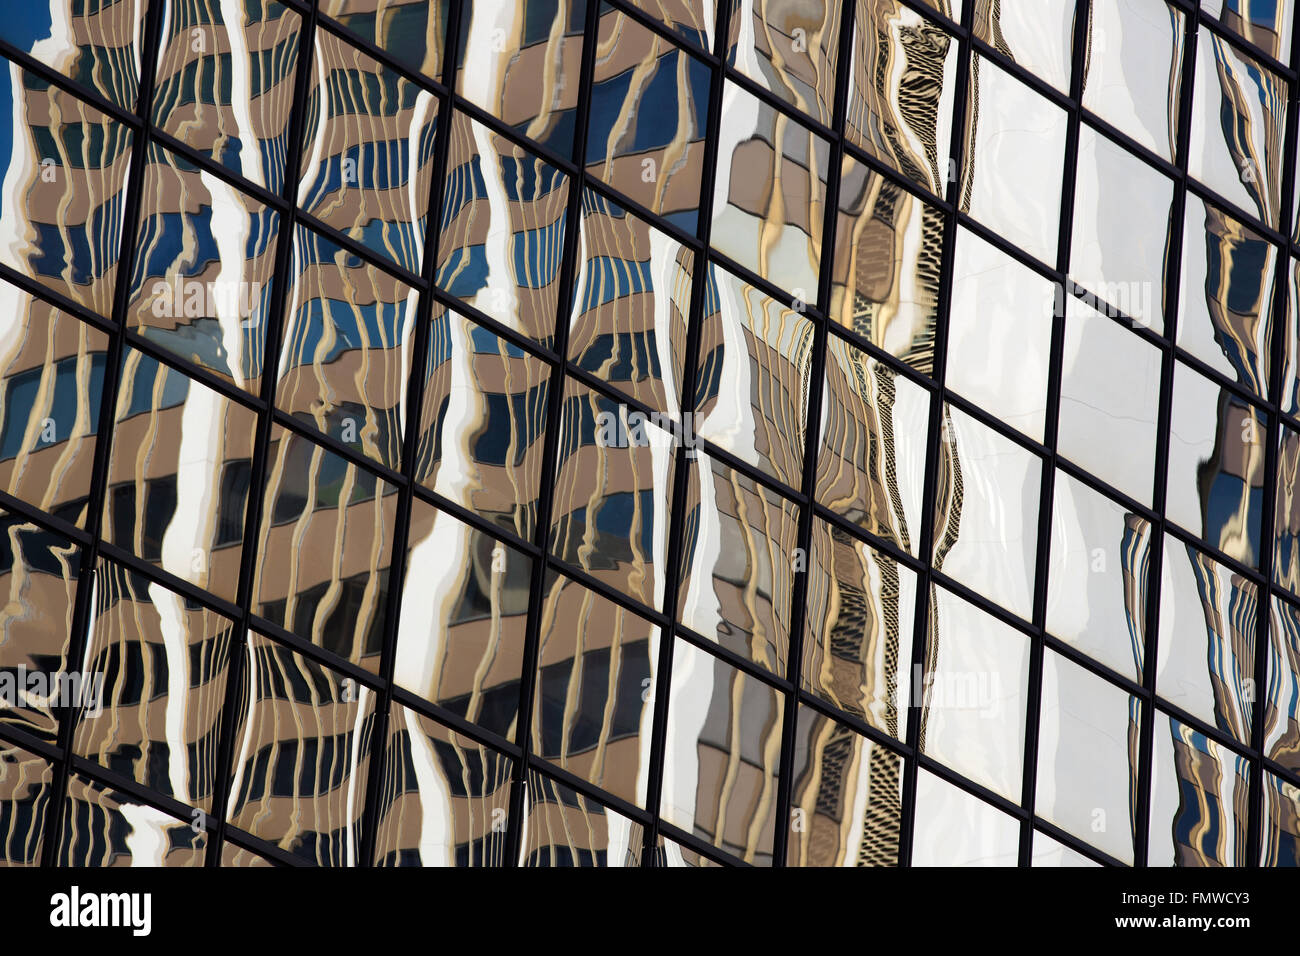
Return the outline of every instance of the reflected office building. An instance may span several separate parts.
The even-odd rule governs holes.
[[[11,866],[1291,866],[1300,864],[1300,251],[1294,4],[1172,0],[721,0],[39,0],[5,12],[0,38],[0,863]]]

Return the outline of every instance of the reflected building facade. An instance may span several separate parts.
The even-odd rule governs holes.
[[[49,0],[0,23],[0,862],[5,865],[324,866],[1292,866],[1300,864],[1300,414],[1297,239],[1294,5],[1182,0],[725,0],[434,0]]]

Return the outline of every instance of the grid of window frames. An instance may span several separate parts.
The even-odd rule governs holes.
[[[1295,0],[432,0],[53,0],[5,12],[0,39],[0,862],[12,865],[1292,865],[1300,863],[1300,277]]]

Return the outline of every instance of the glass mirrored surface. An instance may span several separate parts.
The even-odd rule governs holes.
[[[900,840],[903,757],[808,707],[800,705],[795,740],[791,826],[785,865],[807,867],[897,866]]]
[[[257,0],[237,6],[221,3],[197,3],[190,0],[155,0],[163,5],[165,28],[159,46],[151,119],[162,132],[182,141],[249,182],[280,195],[282,191],[302,28],[302,15],[276,0]],[[333,15],[349,0],[334,0],[324,6]],[[131,5],[123,1],[114,6],[125,9]]]
[[[666,743],[661,815],[669,823],[752,865],[771,865],[782,720],[785,695],[697,647],[678,638],[674,648]]]
[[[925,202],[849,154],[844,156],[841,168],[828,313],[831,320],[922,372],[933,373],[935,329],[938,313],[944,216],[941,210]]]
[[[299,226],[295,234],[292,268],[295,278],[290,294],[293,312],[285,321],[277,377],[277,406],[310,426],[391,469],[400,467],[417,297],[415,290],[317,233]]]
[[[940,453],[938,492],[934,507],[935,533],[933,555],[934,567],[1024,619],[1031,618],[1037,545],[1037,531],[1042,462],[1036,455],[957,408],[946,406]]]
[[[931,603],[929,642],[922,685],[913,690],[919,705],[921,751],[971,780],[1012,801],[1019,802],[1022,790],[1024,733],[1030,645],[1029,637],[943,588],[935,588]]]
[[[569,179],[555,167],[458,111],[453,114],[441,223],[436,280],[439,287],[497,322],[549,348],[554,334],[560,291],[559,275],[566,227]]]
[[[913,556],[918,553],[926,459],[925,435],[928,428],[930,398],[928,392],[908,378],[833,335],[828,340],[820,422],[815,495],[819,503],[872,534],[888,540]]]
[[[448,0],[321,0],[319,7],[321,12],[335,19],[345,28],[378,47],[405,67],[434,80],[439,80],[447,36]]]
[[[728,64],[799,111],[828,126],[833,118],[836,71],[843,4],[834,0],[816,0],[806,5],[790,4],[781,0],[749,0],[733,3],[728,50]]]
[[[7,867],[31,867],[40,865],[47,816],[52,798],[54,776],[52,768],[47,761],[9,743],[0,743],[0,835],[0,865]]]
[[[214,806],[224,700],[236,627],[235,623],[121,566],[101,559],[95,574],[95,602],[81,678],[84,688],[73,743],[73,752],[179,802],[210,812]]]
[[[1058,89],[1062,93],[1069,93],[1074,22],[1077,11],[1076,0],[1000,0],[996,3],[979,2],[975,4],[972,28],[977,37],[993,46],[1001,53]]]
[[[505,866],[506,834],[510,804],[511,759],[395,702],[389,712],[388,737],[384,753],[375,864],[379,866]]]
[[[1262,411],[1178,361],[1174,373],[1172,418],[1170,428],[1166,513],[1169,518],[1231,558],[1253,567],[1260,556],[1260,522],[1262,517],[1267,417]]]
[[[814,523],[809,563],[801,675],[802,687],[816,696],[901,741],[905,740],[913,695],[911,670],[917,584],[915,572],[844,531],[817,518]]]
[[[525,626],[533,561],[526,555],[421,500],[413,501],[393,679],[399,686],[501,737],[513,738],[520,701],[519,683],[524,668]]]
[[[1145,652],[1144,639],[1149,588],[1148,577],[1153,531],[1147,520],[1059,469],[1054,484],[1046,623],[1047,631],[1104,666],[1138,683],[1141,679]]]
[[[200,867],[204,865],[209,835],[201,826],[195,827],[192,820],[182,820],[111,787],[101,784],[82,774],[75,773],[69,776],[66,798],[62,808],[61,842],[58,847],[56,861],[60,867]]]
[[[1264,707],[1263,753],[1292,774],[1300,771],[1300,608],[1275,596],[1271,606],[1269,640],[1266,646],[1268,683]]]
[[[243,702],[234,731],[235,750],[228,799],[228,818],[232,824],[283,849],[307,865],[358,866],[362,840],[361,819],[366,803],[366,780],[372,755],[376,694],[366,686],[254,632],[249,634],[240,691]]]
[[[1247,859],[1246,808],[1249,788],[1246,759],[1182,722],[1157,710],[1155,718],[1148,856],[1148,866],[1208,867],[1245,866]]]
[[[528,776],[526,803],[528,815],[519,865],[530,867],[640,867],[645,832],[640,824],[580,794],[563,784],[532,771]]]
[[[678,228],[695,234],[704,173],[704,133],[708,118],[711,76],[706,64],[610,5],[601,3],[585,158],[586,172]]]
[[[149,341],[255,395],[260,389],[280,227],[281,215],[190,162],[151,143],[144,172],[139,231],[127,310],[129,324]]]
[[[1273,867],[1300,867],[1300,787],[1264,771],[1264,824],[1259,865]]]
[[[1052,650],[1044,652],[1042,694],[1040,706],[1035,812],[1041,817],[1114,858],[1132,865],[1134,855],[1132,797],[1139,784],[1140,704],[1136,698]]]
[[[781,678],[786,674],[790,642],[791,612],[795,578],[807,560],[798,553],[798,506],[710,456],[701,454],[689,472],[686,503],[688,529],[684,538],[677,619],[698,634],[751,661]]]
[[[978,798],[926,770],[918,770],[914,829],[911,860],[912,867],[1003,867],[1016,865],[1018,858],[1020,825],[1017,820]]]
[[[123,355],[101,532],[104,539],[168,573],[230,601],[236,601],[252,472],[252,452],[257,424],[256,413],[145,354],[128,348]]]
[[[978,54],[972,57],[960,198],[962,210],[1042,262],[1054,264],[1058,239],[1067,113],[991,61]]]

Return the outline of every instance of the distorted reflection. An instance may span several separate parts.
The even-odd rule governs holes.
[[[645,836],[641,824],[601,805],[559,782],[530,771],[527,785],[527,818],[519,865],[531,867],[640,867]]]
[[[1019,849],[1019,821],[991,805],[926,770],[918,771],[911,867],[1003,867],[1016,865]]]

